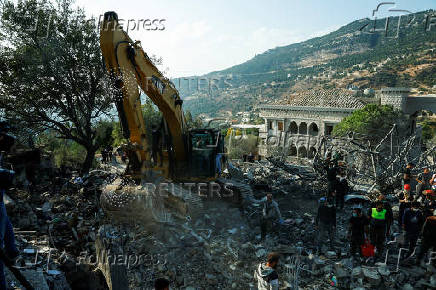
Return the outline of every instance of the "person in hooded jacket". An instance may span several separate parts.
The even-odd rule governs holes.
[[[258,290],[279,290],[279,285],[278,274],[276,270],[279,263],[280,255],[277,253],[273,252],[268,255],[266,262],[260,263],[254,273],[254,277],[257,281],[258,285]]]

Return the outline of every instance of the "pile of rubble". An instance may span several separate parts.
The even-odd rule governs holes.
[[[17,244],[22,254],[17,263],[31,282],[40,289],[150,289],[155,278],[165,277],[170,280],[173,289],[256,289],[253,273],[258,263],[264,260],[270,251],[280,252],[283,256],[279,273],[281,285],[286,289],[299,287],[303,289],[325,288],[382,289],[410,289],[414,287],[429,288],[436,287],[435,269],[431,265],[413,266],[396,265],[398,245],[392,243],[386,264],[374,264],[353,260],[349,257],[346,233],[351,212],[349,205],[338,213],[336,244],[332,250],[324,248],[321,255],[314,255],[316,231],[313,225],[316,214],[317,200],[323,189],[313,176],[302,168],[285,166],[268,160],[261,162],[237,164],[231,171],[232,177],[251,185],[250,200],[263,197],[266,191],[272,192],[280,207],[285,223],[277,227],[265,242],[260,241],[259,217],[261,209],[251,200],[249,206],[242,208],[221,200],[204,200],[202,213],[194,218],[174,218],[164,222],[147,223],[116,220],[103,211],[100,203],[101,185],[114,180],[119,176],[109,168],[91,172],[87,177],[60,178],[32,187],[27,191],[12,188],[6,200],[7,209],[16,230]],[[19,287],[18,282],[8,273],[9,286]]]

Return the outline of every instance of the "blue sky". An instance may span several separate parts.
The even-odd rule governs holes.
[[[347,0],[277,0],[259,1],[237,0],[227,1],[209,0],[205,1],[187,0],[174,1],[166,0],[153,1],[145,0],[76,0],[77,5],[84,8],[89,16],[97,16],[109,10],[116,11],[121,19],[133,19],[142,26],[140,19],[164,19],[164,31],[149,31],[142,29],[128,32],[132,39],[140,40],[145,51],[149,54],[154,54],[163,58],[164,63],[160,70],[166,70],[169,77],[200,75],[212,71],[224,69],[243,62],[268,49],[301,41],[330,32],[354,20],[372,16],[372,11],[381,1],[363,0],[357,1]],[[379,17],[399,14],[386,11],[393,7],[414,12],[430,9],[436,9],[436,0],[392,1],[396,5],[385,5],[380,10]]]

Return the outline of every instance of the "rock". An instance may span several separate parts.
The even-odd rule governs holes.
[[[346,271],[341,263],[335,263],[335,269],[336,277],[339,279],[343,278],[348,277],[348,272]]]
[[[256,251],[256,257],[260,258],[265,256],[267,253],[268,252],[264,249],[262,248]]]
[[[354,277],[358,277],[363,278],[363,275],[362,268],[358,266],[358,267],[353,268],[352,271],[352,276]]]
[[[409,267],[407,272],[413,277],[417,278],[421,277],[425,275],[426,270],[423,269],[419,267],[413,267],[411,268]]]
[[[383,266],[379,266],[378,268],[378,272],[379,272],[381,276],[386,277],[390,275],[390,272],[388,268],[384,265]]]
[[[297,226],[300,226],[304,221],[304,220],[300,218],[297,218],[296,220],[295,218],[295,222]]]
[[[404,273],[401,272],[400,274],[396,276],[396,281],[401,284],[405,279],[406,278]]]
[[[326,274],[331,274],[333,272],[333,268],[332,265],[326,265],[326,266],[322,268],[323,273]]]
[[[328,251],[327,250],[326,257],[331,259],[336,257],[337,256],[336,252],[332,251]]]
[[[365,278],[371,285],[375,286],[379,285],[381,281],[381,277],[378,272],[379,271],[371,269],[365,268],[363,268],[363,274]]]
[[[407,283],[408,284],[403,285],[402,289],[405,290],[413,290],[414,288],[411,284]]]

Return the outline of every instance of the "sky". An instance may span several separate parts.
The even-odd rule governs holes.
[[[88,16],[98,17],[108,11],[115,11],[120,19],[125,19],[124,29],[127,30],[127,20],[131,20],[129,24],[129,35],[134,40],[140,40],[146,54],[162,57],[164,64],[159,68],[165,71],[168,77],[177,77],[199,75],[227,68],[244,62],[269,49],[302,41],[329,33],[355,20],[367,17],[372,18],[373,11],[383,1],[363,0],[271,0],[265,1],[249,0],[208,0],[204,1],[194,0],[161,0],[157,1],[143,0],[76,0],[76,5],[85,9]],[[388,9],[402,9],[413,12],[436,8],[436,0],[409,0],[395,1],[384,1],[396,3],[383,5],[376,14],[378,18],[388,15],[397,16],[400,12],[388,12]],[[158,19],[153,26],[143,26],[147,18],[151,21]],[[146,30],[154,26],[159,30]]]

